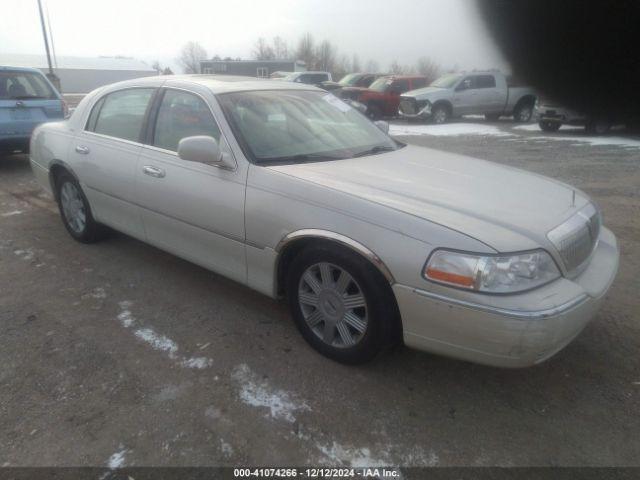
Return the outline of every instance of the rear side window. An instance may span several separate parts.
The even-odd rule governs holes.
[[[100,134],[127,140],[138,142],[147,109],[155,89],[141,88],[132,88],[111,93],[105,96],[94,105],[86,129]]]
[[[398,93],[403,93],[408,92],[410,88],[408,79],[399,79],[394,81],[391,87],[391,91]]]
[[[168,89],[165,93],[158,112],[154,134],[153,145],[171,151],[177,151],[179,141],[186,137],[203,135],[210,136],[219,141],[220,131],[206,103],[198,96],[187,92]]]
[[[492,75],[481,75],[476,77],[475,78],[475,88],[495,88],[496,86],[495,77]]]
[[[53,99],[57,98],[54,91],[41,73],[17,71],[0,71],[0,99],[5,100]]]

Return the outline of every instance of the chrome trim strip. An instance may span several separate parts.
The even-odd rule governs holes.
[[[348,237],[331,231],[316,229],[304,229],[289,233],[279,241],[275,249],[276,253],[280,253],[284,247],[293,241],[302,238],[320,238],[338,242],[359,253],[369,260],[385,277],[392,285],[396,282],[390,271],[381,259],[372,251],[368,248],[354,240]]]
[[[565,313],[583,303],[589,298],[587,294],[583,294],[566,303],[543,310],[529,311],[516,310],[489,306],[452,298],[443,295],[414,288],[413,292],[421,296],[450,304],[484,312],[494,314],[525,320],[538,320],[554,316]]]

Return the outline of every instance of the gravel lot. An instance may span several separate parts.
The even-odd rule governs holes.
[[[347,367],[329,361],[312,351],[297,333],[285,305],[119,233],[103,243],[88,246],[73,242],[64,229],[53,204],[34,183],[26,156],[0,158],[0,464],[25,466],[260,465],[286,464],[399,465],[640,465],[640,276],[640,140],[617,132],[600,139],[588,138],[579,129],[544,135],[532,126],[517,128],[510,122],[486,123],[478,118],[442,127],[396,124],[391,127],[404,141],[500,162],[570,182],[593,196],[604,212],[605,222],[618,236],[622,251],[620,273],[598,317],[568,348],[543,365],[523,370],[500,370],[401,349],[362,367]]]

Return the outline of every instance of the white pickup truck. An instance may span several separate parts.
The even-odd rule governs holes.
[[[428,87],[404,93],[400,98],[399,115],[405,119],[430,120],[437,124],[444,123],[453,117],[475,114],[484,114],[487,120],[496,120],[502,116],[513,116],[514,120],[520,122],[529,122],[532,118],[536,96],[534,90],[528,87],[517,85],[513,79],[499,72],[488,71],[486,72],[458,73],[448,74],[437,79]]]

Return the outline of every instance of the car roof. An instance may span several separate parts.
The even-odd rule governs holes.
[[[0,65],[0,71],[10,71],[25,72],[38,73],[42,74],[42,73],[39,69],[27,67],[23,67],[7,66]]]
[[[207,88],[214,94],[230,93],[244,91],[267,90],[313,90],[324,92],[324,90],[305,84],[299,84],[288,82],[280,82],[273,79],[256,79],[255,77],[223,75],[193,74],[187,75],[153,76],[119,82],[108,86],[108,90],[113,90],[136,86],[140,86],[159,87],[165,84],[168,86],[179,84],[189,84],[200,85]]]

